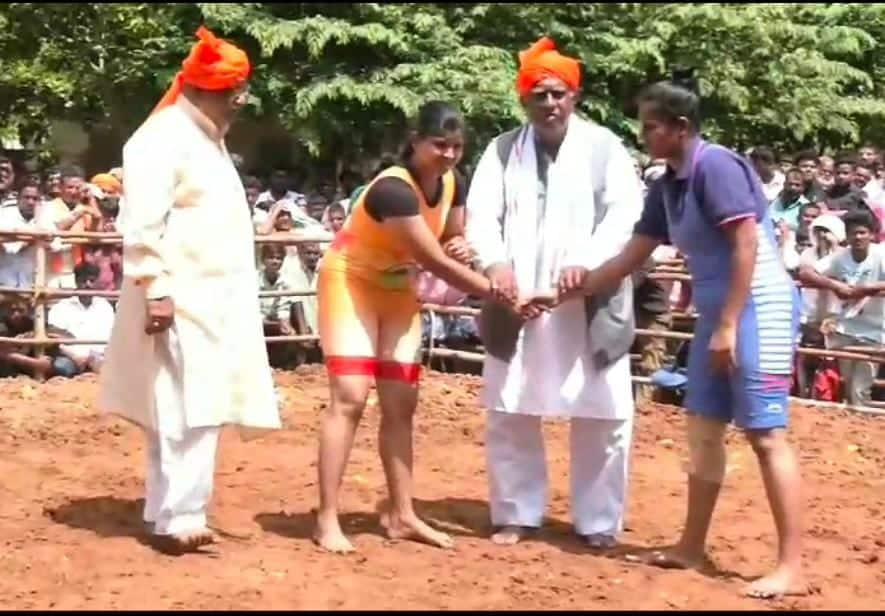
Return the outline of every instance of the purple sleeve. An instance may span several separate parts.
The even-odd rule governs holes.
[[[703,189],[702,207],[710,220],[718,226],[737,220],[750,217],[761,219],[766,206],[755,172],[750,168],[748,163],[726,149],[719,147],[711,147],[702,156],[699,162],[697,171],[701,185],[697,188]]]
[[[642,213],[634,228],[634,234],[642,235],[660,240],[664,243],[669,243],[669,233],[663,197],[663,182],[659,179],[651,185],[646,196]]]

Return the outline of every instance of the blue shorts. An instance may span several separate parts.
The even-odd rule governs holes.
[[[688,383],[684,404],[687,411],[701,416],[726,422],[733,421],[736,426],[745,430],[767,430],[786,427],[788,422],[789,398],[792,381],[792,374],[768,374],[759,370],[760,333],[753,314],[742,317],[738,330],[736,355],[738,366],[730,375],[714,373],[711,366],[709,346],[716,320],[699,318],[695,330],[695,337],[691,340],[687,370]]]

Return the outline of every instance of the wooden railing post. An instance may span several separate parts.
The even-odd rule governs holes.
[[[47,278],[47,245],[45,241],[37,240],[35,248],[36,258],[34,284],[32,291],[32,300],[34,304],[34,337],[40,340],[46,339],[47,323],[46,298],[45,294]],[[39,358],[45,354],[46,347],[42,344],[37,344],[34,355]],[[45,380],[45,375],[41,373],[37,376],[40,381]]]

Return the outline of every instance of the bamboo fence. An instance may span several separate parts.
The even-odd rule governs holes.
[[[47,335],[47,302],[63,298],[87,296],[115,299],[120,295],[118,291],[63,289],[47,287],[47,254],[50,250],[49,243],[56,239],[67,245],[89,244],[120,245],[123,237],[118,233],[77,231],[0,231],[0,242],[24,241],[34,243],[36,260],[34,288],[0,287],[0,295],[12,295],[29,296],[34,305],[34,336],[30,338],[13,338],[0,336],[0,344],[6,343],[21,346],[36,346],[39,354],[47,345],[85,345],[106,344],[108,340],[87,340],[56,337]],[[885,361],[885,348],[847,347],[836,350],[799,347],[796,353],[805,356],[872,362],[878,364]],[[329,232],[295,232],[255,236],[255,243],[294,245],[305,243],[327,243],[334,238]],[[671,281],[689,281],[690,277],[684,267],[684,261],[677,259],[664,262],[648,275],[649,279]],[[484,353],[434,347],[432,343],[424,351],[430,358],[455,359],[480,363],[484,360]],[[426,303],[422,305],[422,311],[435,315],[478,316],[480,309],[460,306],[446,306]],[[635,335],[682,341],[692,340],[693,334],[685,332],[637,329]],[[270,344],[293,342],[318,342],[320,337],[312,333],[286,336],[266,336],[265,341]],[[835,403],[823,403],[802,398],[798,400],[807,405],[881,414],[885,411],[867,407],[856,407]],[[311,288],[280,291],[260,291],[259,297],[309,297],[317,295]],[[693,322],[695,314],[675,312],[673,318]],[[633,376],[633,383],[650,384],[650,378],[643,376]],[[877,380],[876,385],[885,387],[885,380]]]

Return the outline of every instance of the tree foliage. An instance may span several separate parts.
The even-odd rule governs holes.
[[[642,85],[666,76],[675,64],[694,66],[700,78],[706,132],[717,141],[740,147],[760,142],[790,150],[814,144],[835,150],[866,139],[885,140],[885,51],[885,7],[875,4],[710,4],[570,3],[551,4],[435,3],[395,4],[372,3],[97,4],[13,3],[0,6],[0,131],[17,132],[24,140],[45,137],[51,118],[69,119],[89,125],[110,123],[128,132],[141,121],[167,85],[193,41],[193,33],[200,21],[247,48],[256,66],[251,115],[277,118],[317,159],[349,161],[391,149],[403,135],[406,120],[424,100],[437,97],[460,105],[470,123],[473,156],[492,135],[523,120],[513,89],[517,53],[544,33],[553,37],[564,52],[580,57],[585,65],[583,112],[635,143],[637,130],[632,102]]]

